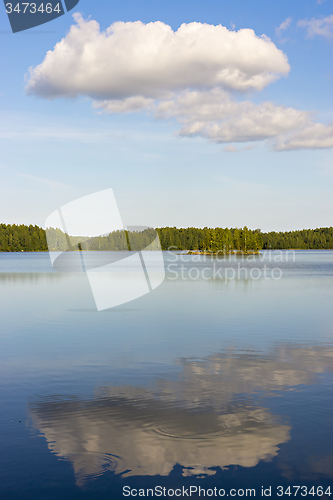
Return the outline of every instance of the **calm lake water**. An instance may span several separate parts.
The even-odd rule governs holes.
[[[287,488],[301,486],[296,496],[333,498],[333,251],[308,251],[280,252],[274,251],[246,259],[232,256],[223,260],[207,256],[186,256],[164,253],[166,279],[158,288],[134,301],[98,313],[86,273],[59,273],[53,270],[47,253],[0,253],[1,332],[0,337],[0,499],[125,499],[128,492],[155,495],[199,498],[199,486],[209,496],[243,498],[247,489],[255,489],[256,497],[263,497],[261,488],[271,488],[271,498],[289,498]]]

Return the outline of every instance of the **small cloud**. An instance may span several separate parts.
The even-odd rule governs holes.
[[[235,31],[236,26],[231,20],[230,25],[233,31],[234,29]]]
[[[293,18],[289,17],[285,19],[275,31],[276,31],[276,36],[280,37],[283,31],[284,31],[289,28],[290,25],[292,21],[292,19]]]
[[[233,153],[238,152],[238,150],[235,146],[231,145],[229,146],[227,146],[223,148],[223,151],[226,152]]]
[[[315,36],[322,36],[328,39],[333,39],[333,14],[324,18],[313,18],[309,21],[303,20],[298,21],[297,26],[307,28],[307,38],[311,38]]]
[[[287,151],[303,149],[318,149],[333,148],[333,124],[325,125],[321,123],[310,123],[305,127],[303,129],[291,131],[289,134],[285,134],[278,137],[273,141],[272,149],[276,151]]]

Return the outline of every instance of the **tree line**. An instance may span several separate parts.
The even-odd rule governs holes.
[[[0,251],[4,252],[33,251],[46,251],[48,250],[45,230],[35,225],[34,226],[0,224]]]
[[[205,251],[214,253],[236,251],[242,252],[257,251],[263,249],[333,249],[333,227],[319,228],[285,232],[263,232],[259,229],[252,230],[247,228],[196,228],[192,227],[186,228],[165,227],[156,229],[160,239],[162,250],[172,249],[177,250]],[[141,232],[119,231],[112,232],[108,235],[94,238],[84,238],[68,236],[59,229],[48,229],[47,238],[45,229],[35,226],[0,224],[0,252],[39,251],[47,251],[49,242],[50,249],[59,251],[68,249],[77,250],[125,250],[129,248],[137,250],[152,244],[156,234],[154,229],[147,229]]]
[[[241,251],[245,252],[252,251],[259,251],[262,247],[262,232],[258,229],[254,230],[250,230],[246,227],[241,229],[235,228],[210,228],[206,227],[202,229],[193,227],[187,228],[165,227],[163,228],[158,228],[157,231],[160,238],[162,250],[166,250],[171,247],[180,250],[194,250],[205,251],[214,253],[219,252],[227,253],[231,251]]]
[[[307,229],[297,231],[283,232],[276,232],[262,233],[262,248],[267,249],[333,249],[333,227],[323,227],[325,228]]]
[[[106,251],[110,250],[115,251],[142,250],[150,246],[153,251],[159,249],[158,243],[155,241],[156,237],[156,230],[151,228],[146,228],[140,231],[117,230],[106,235],[95,237],[86,237],[68,236],[59,229],[49,228],[46,231],[49,250],[54,251],[74,250]]]

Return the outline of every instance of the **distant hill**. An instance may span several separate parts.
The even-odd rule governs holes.
[[[165,227],[156,229],[160,238],[162,249],[195,250],[214,252],[227,252],[231,250],[246,251],[257,251],[261,249],[333,249],[333,227],[320,228],[286,232],[263,232],[259,229],[251,230],[246,227],[242,228],[186,228]],[[37,226],[13,225],[0,224],[0,252],[39,251],[47,251],[48,249],[45,230]],[[119,243],[124,236],[122,232],[118,231],[102,237],[90,239],[82,245],[82,249],[92,250],[119,249],[124,248]],[[67,236],[60,229],[54,229],[54,238],[58,241],[66,241]],[[70,240],[74,242],[73,250],[78,249],[75,238],[71,237]]]

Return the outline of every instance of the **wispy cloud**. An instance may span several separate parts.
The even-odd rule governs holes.
[[[284,31],[289,28],[290,24],[291,26],[292,19],[293,18],[289,17],[285,19],[286,20],[282,22],[279,27],[275,29],[276,33],[276,36],[280,37],[283,31]]]
[[[238,148],[233,145],[230,145],[223,148],[223,150],[224,152],[228,152],[233,153],[245,151],[252,150],[254,147],[254,145],[249,145],[244,147]]]
[[[310,39],[315,36],[322,36],[328,39],[333,39],[333,14],[324,18],[313,18],[309,21],[303,20],[298,21],[297,26],[307,28],[307,35]]]
[[[235,146],[231,145],[224,147],[223,150],[225,152],[233,153],[238,152],[238,150]]]

